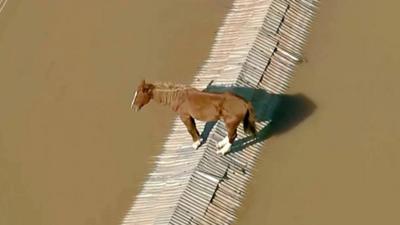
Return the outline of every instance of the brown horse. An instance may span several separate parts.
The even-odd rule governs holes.
[[[219,93],[211,93],[197,90],[188,86],[166,83],[154,83],[156,84],[147,83],[143,80],[136,90],[131,104],[131,108],[137,111],[152,100],[162,104],[169,105],[173,111],[177,112],[180,118],[185,125],[193,140],[193,148],[196,149],[203,143],[195,124],[195,119],[208,122],[211,121],[223,120],[227,129],[228,135],[221,141],[217,143],[218,153],[224,154],[228,152],[237,135],[237,128],[242,121],[246,133],[250,133],[254,135],[256,132],[255,120],[256,121],[254,110],[251,103],[241,97],[229,92]]]

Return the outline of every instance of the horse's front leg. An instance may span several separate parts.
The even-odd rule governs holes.
[[[235,121],[225,122],[226,128],[227,128],[228,136],[223,139],[222,141],[217,143],[217,148],[218,146],[219,150],[217,150],[217,154],[220,154],[224,155],[228,152],[229,152],[234,141],[237,136],[237,128],[240,123],[240,121],[239,121],[233,120]]]
[[[198,131],[193,117],[189,116],[181,115],[180,117],[182,121],[185,125],[188,131],[192,137],[193,143],[192,145],[194,149],[198,149],[202,142],[202,140]]]

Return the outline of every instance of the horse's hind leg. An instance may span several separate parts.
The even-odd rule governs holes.
[[[221,154],[223,155],[230,151],[231,146],[237,136],[237,128],[240,123],[240,120],[234,120],[226,122],[225,121],[226,129],[227,127],[228,136],[223,139],[222,141],[217,144],[217,147],[222,149],[217,151],[217,154]]]
[[[195,122],[193,118],[194,117],[188,116],[180,116],[180,117],[182,121],[185,125],[186,126],[188,131],[192,137],[193,143],[192,145],[194,149],[197,149],[201,144],[202,140],[200,137],[200,135],[196,127]]]
[[[226,145],[229,141],[229,137],[227,136],[219,142],[217,144],[217,148],[219,149]]]

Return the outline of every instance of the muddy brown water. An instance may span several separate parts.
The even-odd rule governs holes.
[[[203,61],[207,58],[216,32],[230,6],[230,1],[205,0],[139,1],[36,1],[19,0],[9,1],[0,18],[0,225],[103,225],[119,224],[145,179],[145,175],[151,170],[153,157],[158,154],[175,115],[164,107],[155,105],[143,109],[142,113],[133,113],[130,109],[133,88],[142,79],[189,83]]]
[[[134,115],[129,109],[132,86],[142,78],[188,82],[207,56],[217,28],[230,5],[230,1],[99,1],[35,1],[18,0],[9,1],[0,18],[0,225],[87,225],[118,224],[151,168],[153,155],[157,155],[175,115],[161,106],[153,105]],[[398,87],[400,32],[397,28],[399,3],[392,1],[381,3],[377,1],[333,1],[323,1],[305,52],[308,62],[300,65],[290,91],[295,102],[289,102],[277,133],[267,141],[236,224],[258,225],[271,224],[399,224],[398,213],[400,198],[399,164],[400,160],[400,108],[398,102],[400,91]]]
[[[347,1],[331,0],[321,2],[319,14],[315,21],[305,53],[308,62],[299,66],[290,93],[304,95],[294,102],[295,107],[288,107],[298,119],[291,122],[281,121],[288,129],[271,138],[266,142],[263,154],[259,161],[254,178],[249,186],[248,194],[238,214],[237,225],[311,225],[351,225],[400,224],[399,214],[400,204],[400,109],[399,68],[400,32],[398,28],[400,2],[394,1]]]

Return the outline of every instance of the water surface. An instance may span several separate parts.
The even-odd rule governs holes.
[[[169,131],[174,114],[164,107],[153,105],[143,109],[141,113],[130,112],[130,103],[135,85],[142,79],[189,83],[200,65],[207,57],[220,23],[230,6],[230,1],[207,1],[184,0],[162,1],[104,1],[46,1],[10,0],[0,16],[0,219],[0,225],[104,225],[119,224],[152,166],[153,156],[158,155],[162,144]]]
[[[308,45],[305,51],[308,62],[301,65],[296,73],[290,94],[300,93],[315,105],[315,109],[297,125],[267,141],[257,167],[255,175],[249,187],[247,197],[239,213],[238,225],[318,225],[351,225],[358,224],[369,225],[382,224],[391,225],[400,224],[398,213],[400,206],[400,118],[400,107],[399,70],[400,31],[398,27],[400,2],[396,1],[347,1],[331,0],[322,1],[318,16],[315,21]],[[294,117],[304,113],[307,107],[300,107],[292,112]]]

